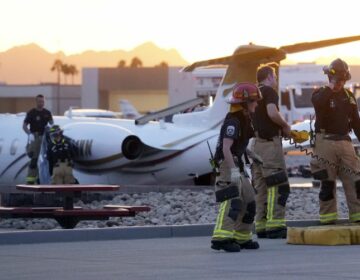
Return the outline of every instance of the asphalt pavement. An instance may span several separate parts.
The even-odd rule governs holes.
[[[209,279],[263,279],[270,280],[307,279],[359,279],[360,272],[359,259],[359,246],[323,246],[289,245],[283,240],[260,240],[260,250],[243,250],[239,253],[228,253],[210,250],[210,236],[201,237],[181,237],[165,238],[77,242],[25,244],[19,245],[0,245],[0,280],[77,279],[91,280],[120,279]]]
[[[335,246],[290,245],[284,240],[259,239],[260,250],[243,250],[239,253],[226,253],[210,249],[210,241],[213,225],[201,225],[139,227],[96,229],[87,229],[32,231],[3,230],[0,234],[0,280],[75,279],[79,280],[134,279],[217,279],[249,279],[284,280],[293,279],[297,280],[326,279],[359,279],[360,275],[359,256],[359,245]],[[312,187],[310,180],[295,179],[292,183],[292,187]],[[289,226],[305,226],[312,225],[318,221],[299,221]]]

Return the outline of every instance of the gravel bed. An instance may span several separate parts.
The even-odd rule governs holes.
[[[110,200],[94,201],[91,203],[86,204],[81,201],[77,202],[75,206],[80,206],[84,208],[101,208],[107,204],[134,205],[147,205],[151,207],[151,211],[139,213],[137,216],[125,218],[113,217],[106,221],[82,221],[76,226],[79,228],[98,228],[122,226],[170,225],[197,224],[202,224],[215,223],[218,205],[215,201],[214,192],[212,187],[197,190],[193,188],[189,189],[183,187],[169,192],[124,193],[116,196]],[[319,188],[291,188],[291,192],[287,203],[286,220],[296,220],[319,219],[319,204],[318,200]],[[0,219],[0,229],[30,229],[35,230],[61,228],[54,219]],[[310,158],[306,156],[286,156],[286,166],[290,168],[295,168],[301,165],[305,166],[309,165]],[[348,218],[348,211],[342,187],[337,189],[339,218]]]
[[[94,201],[89,204],[85,204],[81,201],[76,202],[76,206],[80,206],[84,208],[101,208],[107,204],[134,205],[147,205],[151,207],[151,212],[143,212],[134,217],[124,217],[126,218],[113,217],[106,221],[82,221],[76,226],[79,228],[99,228],[119,226],[172,225],[195,224],[206,224],[215,222],[218,204],[215,201],[213,188],[209,187],[208,189],[203,189],[199,191],[184,189],[176,189],[170,192],[161,193],[157,192],[126,194],[121,194],[116,196],[111,200]],[[290,196],[288,200],[286,218],[290,220],[319,219],[318,211],[319,207],[318,198],[319,188],[292,188]],[[0,228],[7,229],[28,229],[35,230],[61,228],[54,219],[0,219]],[[338,210],[340,218],[347,218],[347,208],[342,187],[338,189]]]

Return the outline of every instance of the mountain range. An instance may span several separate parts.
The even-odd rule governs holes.
[[[85,67],[117,67],[119,61],[123,59],[128,67],[134,57],[138,57],[146,68],[165,62],[170,66],[184,66],[190,63],[184,60],[176,49],[162,49],[151,42],[147,42],[129,51],[120,50],[106,51],[86,51],[79,54],[65,55],[63,52],[51,53],[36,44],[31,44],[14,47],[4,52],[0,52],[0,83],[13,84],[26,84],[55,83],[57,78],[56,73],[50,70],[55,60],[60,59],[63,63],[75,65],[79,73],[74,78],[74,83],[77,84],[81,83],[81,69]],[[318,64],[327,64],[337,57],[321,57],[313,61]],[[360,57],[349,57],[344,59],[354,65],[360,65]],[[297,62],[290,59],[286,59],[281,64],[296,64]],[[67,83],[71,83],[71,78],[67,78]],[[62,76],[62,84],[65,80]]]
[[[81,69],[84,67],[117,67],[119,61],[124,60],[126,65],[130,65],[131,61],[134,57],[138,57],[144,66],[155,66],[165,61],[169,66],[183,66],[188,64],[175,49],[164,50],[160,48],[151,42],[147,42],[129,51],[120,50],[106,51],[86,51],[80,54],[66,55],[62,52],[54,53],[50,53],[36,44],[31,44],[14,47],[4,52],[0,52],[0,82],[8,84],[28,84],[51,83],[56,82],[56,73],[50,70],[55,60],[60,59],[63,63],[75,65],[79,72],[79,74],[75,76],[74,81],[78,85],[81,81]],[[71,81],[69,77],[68,83]]]

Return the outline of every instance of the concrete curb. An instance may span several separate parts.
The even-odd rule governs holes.
[[[181,237],[204,236],[211,236],[215,224],[198,224],[196,225],[182,225],[160,226],[145,226],[123,227],[112,228],[72,229],[43,230],[33,231],[12,231],[0,232],[0,245],[19,244],[54,243],[57,242],[72,242],[87,241],[110,240],[135,239],[162,238]],[[300,220],[298,221],[288,221],[287,225],[291,227],[303,227],[320,225],[318,220]],[[344,223],[348,220],[341,220],[337,223]]]
[[[108,240],[131,239],[165,238],[176,237],[203,236],[211,236],[214,225],[212,224],[205,224],[203,225],[196,225],[152,226],[139,226],[129,227],[107,228],[78,229],[64,230],[66,229],[52,230],[26,231],[14,231],[0,232],[0,245],[17,244],[50,243],[48,242],[70,242],[87,241]]]

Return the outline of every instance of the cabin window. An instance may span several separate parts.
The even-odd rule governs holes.
[[[17,151],[19,145],[19,141],[20,140],[16,139],[12,141],[10,148],[10,155],[15,155]]]

